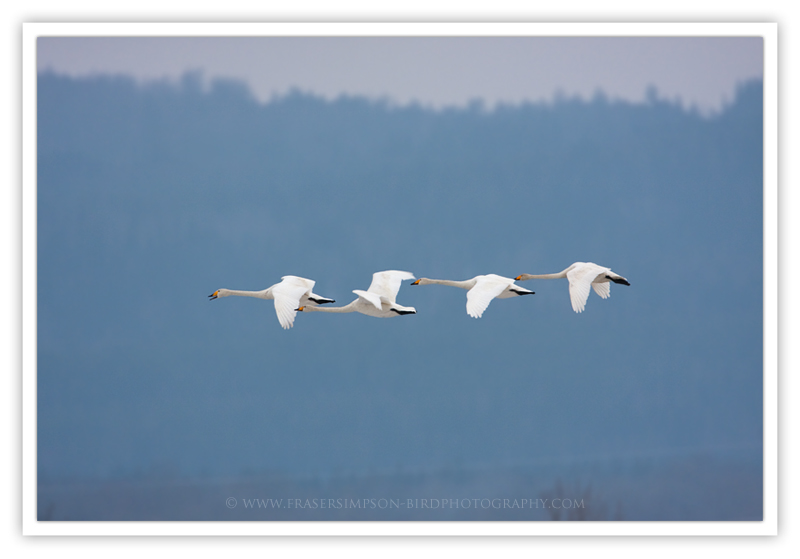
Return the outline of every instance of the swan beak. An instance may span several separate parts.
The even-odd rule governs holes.
[[[418,285],[420,281],[421,280],[417,280],[415,281],[411,284],[409,285]]]
[[[303,310],[305,307],[306,306],[302,306],[294,310],[297,311],[303,312]]]
[[[521,279],[522,275],[520,275],[516,277],[515,280],[515,281],[519,281]]]
[[[217,290],[212,294],[208,296],[210,301],[218,298],[218,295],[219,291]]]

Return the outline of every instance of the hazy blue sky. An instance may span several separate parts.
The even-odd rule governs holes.
[[[202,95],[193,84],[139,88],[131,79],[76,79],[43,73],[37,83],[37,313],[36,456],[39,487],[63,487],[80,478],[98,491],[92,515],[74,512],[88,497],[41,491],[38,512],[53,518],[111,518],[118,510],[133,511],[130,497],[109,498],[104,480],[167,480],[162,500],[178,503],[171,488],[179,478],[200,480],[213,519],[230,512],[210,480],[272,475],[318,480],[352,479],[357,495],[370,490],[369,475],[391,479],[393,494],[409,498],[405,475],[443,492],[428,473],[446,471],[445,479],[469,479],[457,472],[489,471],[489,485],[458,486],[465,497],[506,487],[517,495],[535,495],[562,474],[566,483],[586,475],[594,487],[621,500],[625,519],[755,517],[761,515],[763,406],[763,87],[759,80],[740,88],[736,103],[717,117],[704,118],[668,103],[567,102],[494,111],[397,109],[360,100],[325,101],[299,94],[260,107],[237,86],[219,86]],[[403,285],[397,299],[420,313],[384,321],[360,315],[300,314],[291,332],[279,328],[272,303],[236,297],[211,303],[207,296],[218,288],[262,290],[289,273],[318,280],[314,291],[346,305],[379,269],[409,270],[418,277],[465,279],[476,275],[557,272],[575,261],[595,261],[626,276],[631,287],[613,286],[610,301],[591,294],[585,313],[573,313],[565,280],[527,282],[537,295],[492,303],[480,321],[467,316],[463,290]],[[592,465],[611,461],[625,479],[655,462],[673,474],[618,488]],[[501,468],[529,468],[552,463],[550,473],[511,479]],[[139,518],[163,518],[164,504],[148,498]],[[326,482],[325,491],[335,496],[350,489]],[[718,281],[734,261],[737,273]]]
[[[126,73],[143,80],[175,78],[189,70],[201,70],[207,79],[222,77],[244,79],[262,101],[295,87],[331,98],[343,93],[385,97],[402,104],[415,100],[427,105],[463,105],[478,97],[488,103],[550,99],[557,92],[588,97],[600,89],[611,97],[634,101],[643,100],[648,86],[655,85],[662,97],[681,100],[685,105],[713,111],[732,99],[737,82],[763,76],[763,40],[759,37],[724,38],[648,37],[540,38],[524,37],[400,38],[384,37],[350,38],[138,38],[122,37],[114,38],[39,38],[37,60],[39,70],[50,69],[75,76],[97,73]]]

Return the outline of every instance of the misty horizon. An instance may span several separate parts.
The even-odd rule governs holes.
[[[125,74],[141,83],[166,79],[174,83],[188,72],[201,72],[211,81],[218,79],[244,82],[261,103],[297,90],[330,100],[345,96],[365,97],[404,106],[416,103],[430,108],[464,107],[477,98],[490,108],[500,104],[518,105],[527,102],[552,101],[560,96],[588,100],[600,92],[611,98],[646,104],[652,86],[663,98],[706,113],[716,113],[733,100],[738,84],[763,77],[763,41],[754,37],[215,37],[40,37],[37,42],[37,67],[76,77]]]

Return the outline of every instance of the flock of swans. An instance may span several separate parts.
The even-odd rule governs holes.
[[[373,280],[367,290],[352,290],[359,297],[347,305],[340,307],[319,307],[336,301],[313,293],[315,281],[295,276],[283,276],[281,282],[261,291],[247,291],[220,289],[209,295],[210,300],[230,296],[243,296],[274,300],[279,323],[285,329],[292,328],[297,312],[360,313],[370,316],[384,318],[416,313],[415,307],[402,306],[395,301],[403,280],[416,280],[410,285],[428,285],[437,284],[467,289],[467,315],[479,319],[494,298],[502,299],[536,293],[517,285],[515,281],[565,278],[569,280],[569,290],[572,307],[577,314],[584,310],[591,288],[603,299],[610,297],[610,282],[629,286],[627,279],[606,268],[593,263],[576,262],[559,273],[538,275],[522,274],[513,279],[493,274],[480,275],[468,280],[459,281],[416,278],[409,272],[392,270],[373,273]]]

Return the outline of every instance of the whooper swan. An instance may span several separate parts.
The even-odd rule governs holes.
[[[336,301],[311,293],[316,281],[296,276],[283,276],[281,282],[261,291],[247,291],[220,289],[209,295],[210,300],[230,296],[242,296],[266,299],[274,299],[275,309],[280,325],[285,329],[292,328],[296,314],[296,310],[299,305],[311,305],[331,303]]]
[[[512,279],[493,274],[487,275],[480,275],[468,280],[461,281],[441,280],[422,278],[416,281],[411,285],[424,285],[435,284],[459,287],[468,290],[466,309],[469,316],[479,319],[494,298],[501,299],[536,293],[516,285]]]
[[[610,282],[629,286],[630,284],[627,279],[613,272],[608,268],[592,263],[576,262],[561,272],[554,274],[544,274],[540,275],[522,274],[515,279],[521,281],[532,279],[550,279],[567,278],[569,282],[569,292],[573,310],[577,313],[582,313],[589,295],[591,286],[600,297],[605,299],[610,297]]]
[[[325,307],[301,306],[297,311],[306,312],[350,313],[356,312],[370,316],[384,318],[417,313],[414,307],[405,307],[396,303],[396,296],[403,280],[415,279],[413,275],[409,272],[390,270],[374,273],[372,282],[367,291],[353,290],[353,293],[357,294],[358,298],[347,305],[342,307]]]

